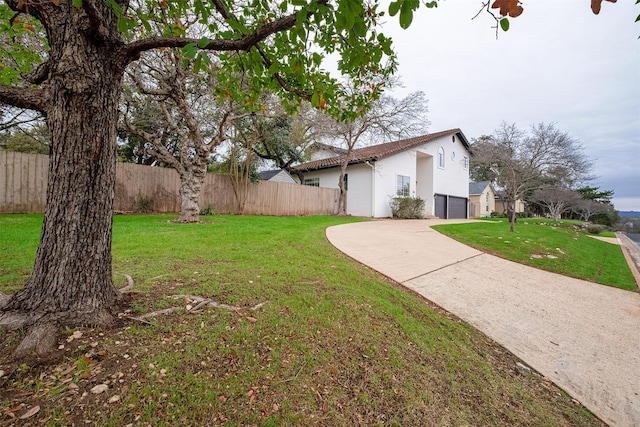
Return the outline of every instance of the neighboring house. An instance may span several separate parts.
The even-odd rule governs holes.
[[[483,217],[489,217],[494,210],[495,212],[495,200],[496,194],[490,181],[482,181],[480,182],[469,182],[469,216],[474,218]]]
[[[321,160],[338,156],[345,155],[348,151],[345,149],[318,142],[315,142],[309,146],[306,151],[306,157],[313,161]]]
[[[498,193],[495,198],[495,211],[501,214],[506,213],[507,207],[507,202],[503,195]],[[524,201],[520,199],[515,201],[515,212],[517,213],[524,212],[526,208],[526,205]]]
[[[288,183],[297,184],[297,183],[291,176],[288,172],[282,169],[275,170],[270,170],[259,172],[260,179],[264,181],[271,181]]]
[[[425,200],[425,215],[443,218],[468,218],[469,144],[461,129],[452,129],[445,131],[408,139],[370,146],[352,151],[345,177],[347,189],[347,213],[354,216],[388,217],[392,215],[389,201],[396,196],[419,197]],[[337,189],[340,175],[340,166],[346,158],[344,154],[297,165],[294,170],[304,173],[304,184]]]

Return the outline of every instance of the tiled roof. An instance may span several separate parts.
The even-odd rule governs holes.
[[[424,144],[445,136],[452,135],[456,135],[465,147],[469,150],[469,144],[466,138],[460,129],[457,128],[403,140],[375,145],[353,150],[349,156],[349,164],[363,163],[367,161],[374,161]],[[309,162],[296,166],[294,169],[302,172],[335,167],[339,166],[347,159],[347,155],[342,155],[325,159]]]
[[[469,185],[469,193],[470,195],[474,195],[481,194],[490,183],[490,181],[481,181],[479,182],[470,182]]]

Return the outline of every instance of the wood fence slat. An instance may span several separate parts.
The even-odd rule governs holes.
[[[0,151],[0,212],[5,213],[32,212],[43,212],[46,200],[46,190],[49,160],[47,155],[42,155]],[[250,185],[244,211],[245,214],[286,216],[293,215],[320,215],[337,213],[337,189],[320,188],[280,182],[261,181]],[[118,211],[133,211],[142,197],[150,200],[156,212],[176,213],[180,211],[179,176],[173,169],[152,167],[118,162],[116,172],[116,183],[114,209]],[[218,214],[238,214],[238,206],[230,177],[208,173],[202,188],[200,203],[201,208],[210,207]]]

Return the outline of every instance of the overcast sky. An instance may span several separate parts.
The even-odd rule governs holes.
[[[430,133],[459,127],[469,139],[492,133],[502,121],[514,123],[523,130],[538,122],[555,122],[558,129],[567,132],[584,146],[586,155],[594,160],[595,185],[607,190],[615,190],[614,204],[617,210],[640,210],[640,39],[640,23],[633,23],[640,10],[633,0],[620,0],[615,4],[605,2],[599,15],[592,15],[588,0],[539,0],[523,2],[525,12],[519,18],[511,20],[511,29],[496,40],[492,18],[483,14],[471,21],[482,3],[475,0],[441,0],[437,9],[419,9],[409,30],[400,30],[396,18],[388,18],[383,31],[393,37],[400,64],[398,72],[406,88],[392,92],[397,98],[421,89],[429,100]]]

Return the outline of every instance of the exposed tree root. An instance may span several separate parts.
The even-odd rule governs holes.
[[[251,307],[245,307],[235,306],[217,302],[208,298],[192,295],[173,295],[168,298],[177,299],[183,299],[187,301],[188,305],[185,307],[173,307],[146,313],[142,315],[129,318],[133,320],[149,324],[146,319],[162,315],[169,314],[184,310],[188,313],[194,313],[199,311],[199,309],[205,306],[224,309],[237,312],[242,311],[255,311],[264,306],[267,302],[263,302]],[[190,306],[190,303],[198,303],[194,306]]]
[[[26,356],[33,352],[38,356],[44,356],[50,352],[55,347],[60,327],[56,322],[48,322],[46,323],[40,323],[29,328],[28,332],[19,345],[14,351],[13,356],[16,358],[21,358]]]
[[[245,307],[235,306],[217,302],[210,299],[199,296],[179,294],[168,297],[174,299],[182,299],[189,300],[193,302],[202,303],[206,303],[202,305],[210,306],[210,307],[226,309],[232,311],[255,311],[259,309],[264,306],[267,302],[263,302],[251,307]]]
[[[119,291],[121,294],[131,292],[134,286],[134,281],[132,277],[130,275],[126,274],[124,275],[127,281],[127,285],[124,287],[119,289]]]
[[[8,302],[10,298],[10,296],[0,292],[0,309],[2,309]]]
[[[45,356],[55,349],[60,329],[66,327],[86,326],[95,327],[108,327],[114,324],[115,319],[108,308],[98,308],[86,310],[71,309],[63,312],[29,311],[11,310],[7,309],[11,296],[0,292],[0,328],[11,330],[24,329],[26,335],[13,353],[12,357],[18,359],[33,354],[39,357]],[[121,297],[123,293],[130,292],[134,285],[133,279],[129,275],[125,275],[128,284],[117,293]]]

